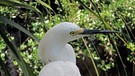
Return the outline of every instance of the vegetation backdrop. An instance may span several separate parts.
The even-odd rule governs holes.
[[[69,43],[73,46],[76,53],[77,61],[77,65],[79,68],[82,76],[135,76],[135,0],[0,0],[0,76],[38,76],[39,73],[43,66],[39,60],[37,54],[38,48],[37,50],[39,40],[43,37],[47,30],[59,23],[67,21],[75,23],[81,27],[92,29],[102,29],[119,31],[121,33],[115,34],[107,34],[109,35],[100,34],[94,35],[70,42]]]

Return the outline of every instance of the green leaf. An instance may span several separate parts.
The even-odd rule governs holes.
[[[8,24],[14,27],[23,32],[29,36],[31,37],[38,42],[40,41],[33,35],[28,31],[20,25],[16,23],[15,22],[8,19],[6,17],[0,16],[0,21],[4,23]]]
[[[93,14],[97,17],[99,17],[96,13],[85,4],[80,0],[77,0],[83,7]]]
[[[4,63],[4,62],[0,56],[0,65],[3,70],[5,73],[3,73],[7,76],[11,76],[7,68],[7,67]]]
[[[18,8],[25,8],[30,10],[34,10],[36,12],[41,13],[38,9],[29,5],[22,3],[18,1],[8,0],[0,0],[0,5],[3,6],[1,5],[8,6]]]
[[[40,0],[36,0],[37,2],[46,7],[53,11],[53,10],[49,5],[44,2]]]
[[[18,48],[11,42],[10,41],[3,31],[0,29],[0,34],[3,39],[11,51],[12,54],[15,59],[18,63],[22,70],[25,76],[34,76],[34,74],[30,68],[26,63],[21,56],[19,52],[20,51],[16,49]]]

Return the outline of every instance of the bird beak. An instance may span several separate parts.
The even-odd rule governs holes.
[[[102,34],[115,33],[119,33],[117,31],[107,30],[92,30],[81,28],[77,30],[76,29],[76,33],[85,35],[94,34]]]

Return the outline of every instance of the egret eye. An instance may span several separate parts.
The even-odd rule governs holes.
[[[77,34],[73,31],[71,31],[70,34],[71,36],[75,36]]]

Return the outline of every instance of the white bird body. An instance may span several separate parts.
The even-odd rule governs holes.
[[[43,67],[39,74],[39,76],[81,76],[78,68],[74,63],[70,62],[58,61],[53,61],[55,62],[50,62]]]
[[[70,35],[70,32],[76,30],[80,28],[80,27],[73,23],[66,22],[62,22],[64,23],[61,23],[53,27],[48,31],[47,32],[41,41],[40,41],[38,49],[39,49],[38,54],[39,58],[41,61],[46,63],[59,60],[64,61],[68,61],[72,62],[76,64],[76,58],[75,53],[71,45],[67,44],[67,42],[83,37],[81,35],[73,36]]]

